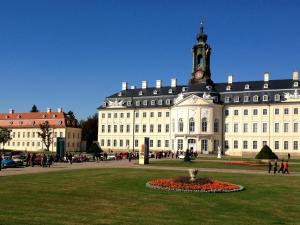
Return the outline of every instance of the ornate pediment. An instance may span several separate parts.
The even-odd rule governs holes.
[[[296,90],[295,88],[294,93],[292,93],[292,94],[288,92],[284,93],[285,102],[286,101],[300,101],[300,93],[299,95],[297,88]]]
[[[115,101],[112,101],[108,100],[106,108],[107,107],[112,108],[116,108],[125,107],[124,105],[123,107],[124,101],[123,100],[119,101],[117,98]]]
[[[211,97],[205,96],[205,98],[197,96],[198,95],[193,94],[186,96],[185,95],[181,93],[182,94],[179,94],[177,99],[175,99],[175,106],[185,106],[202,105],[209,105],[213,103],[213,98]]]

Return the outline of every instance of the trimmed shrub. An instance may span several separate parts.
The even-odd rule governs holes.
[[[261,150],[255,157],[257,159],[278,159],[278,156],[272,151],[268,145],[265,145]]]
[[[87,151],[87,153],[97,153],[95,152],[101,153],[102,151],[102,149],[95,143],[93,143],[89,148]]]

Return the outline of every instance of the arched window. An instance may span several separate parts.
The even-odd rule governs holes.
[[[195,132],[195,125],[194,118],[190,118],[189,121],[189,132]]]
[[[219,120],[217,119],[215,119],[214,124],[214,132],[218,132],[219,130]]]
[[[203,117],[205,118],[202,118],[201,123],[202,132],[207,132],[207,118]]]
[[[180,118],[178,124],[178,130],[179,132],[183,132],[183,126],[184,128],[183,120],[184,119]]]

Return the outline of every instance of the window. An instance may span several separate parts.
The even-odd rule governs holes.
[[[102,113],[102,118],[105,118],[105,113]]]
[[[183,120],[184,119],[180,118],[178,124],[178,130],[179,132],[183,132],[184,124],[183,125]]]
[[[226,117],[227,116],[229,115],[229,110],[226,109],[224,113]]]
[[[298,85],[298,82],[294,82],[293,85],[294,87],[298,87],[299,83]]]
[[[126,125],[126,132],[129,133],[130,131],[130,125]]]
[[[288,150],[288,141],[284,141],[284,150]]]
[[[157,147],[161,147],[161,140],[157,140]]]
[[[238,123],[234,123],[234,133],[237,133],[238,131]]]
[[[113,141],[113,146],[116,147],[117,145],[117,140],[115,138]]]
[[[105,131],[105,125],[102,125],[102,127],[101,132],[104,133]]]
[[[280,149],[279,148],[279,141],[275,141],[275,144],[274,145],[276,150]]]
[[[143,124],[143,133],[147,132],[146,131],[146,126],[147,125]]]
[[[143,105],[146,106],[147,106],[148,102],[147,100],[143,100]]]
[[[158,105],[162,105],[162,100],[160,98],[158,101]]]
[[[243,141],[243,149],[248,149],[248,141]]]
[[[162,112],[158,112],[158,117],[162,117]]]
[[[189,132],[195,132],[195,125],[194,118],[190,118],[189,121]]]
[[[262,132],[265,133],[266,133],[268,129],[267,128],[267,123],[264,123],[262,124],[263,126]]]
[[[144,119],[147,115],[147,113],[145,112],[143,112],[143,117]]]
[[[111,131],[111,125],[108,125],[108,133],[112,132]]]
[[[225,103],[229,103],[230,101],[230,97],[225,97]]]
[[[142,96],[143,94],[143,92],[141,91],[139,91],[139,96]]]
[[[252,145],[254,151],[255,150],[257,149],[257,141],[253,141],[253,147]]]
[[[256,95],[254,96],[253,97],[253,102],[258,102],[258,96]]]
[[[253,115],[258,115],[258,110],[257,109],[253,109]]]
[[[234,115],[238,115],[238,110],[234,110]]]
[[[280,95],[278,94],[277,93],[274,97],[275,102],[276,101],[280,101]]]
[[[268,114],[268,110],[267,109],[263,109],[263,115],[267,115]]]
[[[244,96],[244,102],[249,102],[250,98],[249,96]]]
[[[257,123],[253,123],[253,130],[252,128],[253,133],[257,133]]]
[[[154,90],[153,93],[153,95],[157,95],[158,91],[157,93],[157,90]]]
[[[274,126],[274,132],[277,133],[279,132],[279,123],[275,123]]]
[[[229,148],[229,144],[227,139],[226,141],[225,139],[224,144],[225,149],[228,149]]]
[[[287,115],[289,114],[289,109],[288,108],[284,108],[284,114]]]
[[[293,132],[297,133],[298,131],[298,123],[294,123],[293,126]]]
[[[111,118],[111,113],[108,113],[108,118]]]
[[[274,110],[275,115],[279,115],[279,108],[275,108],[275,112]]]
[[[151,105],[154,106],[155,104],[155,100],[151,100]]]
[[[136,101],[136,106],[140,106],[140,101]]]
[[[183,150],[183,139],[178,139],[177,142],[177,150],[179,151]]]
[[[131,100],[130,102],[129,100],[127,103],[127,106],[131,106],[132,104]]]
[[[244,111],[244,115],[248,115],[248,109],[245,109]]]
[[[268,99],[268,95],[263,95],[263,101],[268,101],[269,97]]]
[[[238,141],[236,140],[234,140],[234,149],[238,149]]]
[[[248,90],[249,88],[249,84],[246,84],[245,86],[245,90]]]
[[[267,145],[267,141],[263,141],[262,144],[262,146],[266,146]]]
[[[169,99],[166,100],[166,105],[170,105],[171,104],[171,100]],[[171,90],[172,90],[172,89],[171,88]]]
[[[288,123],[284,123],[284,132],[288,132],[288,126],[289,124]]]
[[[246,133],[248,132],[248,123],[244,123],[243,126],[243,132]]]
[[[117,118],[117,113],[114,113],[114,118]]]
[[[226,134],[229,130],[229,125],[230,124],[226,123],[224,125],[224,131]]]
[[[268,83],[265,83],[263,87],[264,88],[266,88],[264,89],[268,88]]]
[[[124,127],[124,125],[120,125],[120,133],[123,133]]]
[[[154,131],[154,125],[152,124],[150,124],[150,133],[153,133]]]
[[[101,139],[101,146],[104,146],[104,139]],[[38,143],[39,143],[39,142],[38,141]]]
[[[166,117],[169,117],[169,114],[171,113],[167,112],[166,113]]]
[[[119,144],[121,148],[122,146],[123,148],[123,140],[118,141],[121,143]]]
[[[294,108],[294,115],[297,115],[298,113],[298,108]]]
[[[114,133],[117,133],[117,125],[114,125]]]
[[[227,87],[226,85],[226,90],[229,91],[231,90],[231,86],[229,84]]]
[[[149,146],[152,147],[153,147],[153,140],[150,140]]]
[[[168,148],[169,146],[169,140],[165,140],[165,147]]]
[[[120,118],[124,118],[124,113],[120,113]]]
[[[207,118],[202,118],[201,126],[202,128],[202,132],[207,132]]]
[[[135,140],[135,147],[138,147],[138,140]]]
[[[240,99],[239,96],[235,96],[234,98],[234,102],[239,102]]]
[[[135,114],[136,119],[137,118],[139,118],[139,113],[137,111]]]
[[[293,144],[293,148],[294,150],[298,150],[298,141],[294,141]]]
[[[126,142],[126,147],[129,147],[130,145],[130,140],[127,139]]]
[[[166,124],[165,128],[165,132],[168,133],[170,129],[169,128],[169,124]]]
[[[158,133],[161,133],[161,124],[158,124]]]
[[[214,124],[214,132],[219,132],[219,120],[217,119],[215,119]]]
[[[107,146],[110,146],[110,142],[111,144],[110,140],[107,140]]]
[[[150,117],[154,117],[154,112],[150,112]]]
[[[127,113],[127,118],[130,118],[130,113]]]
[[[137,123],[135,126],[135,132],[138,133],[139,131],[139,125]]]

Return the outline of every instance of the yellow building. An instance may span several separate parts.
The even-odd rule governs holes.
[[[155,87],[148,87],[148,81],[142,81],[142,88],[128,87],[127,83],[123,81],[121,91],[105,98],[103,105],[99,107],[99,124],[98,141],[100,146],[107,151],[137,151],[141,146],[145,137],[150,137],[150,151],[184,151],[189,148],[202,154],[216,153],[219,147],[226,155],[254,155],[265,145],[269,145],[276,154],[285,156],[289,153],[293,156],[300,156],[299,146],[300,141],[299,128],[300,118],[298,113],[300,105],[300,96],[298,84],[298,71],[293,72],[292,79],[280,80],[270,80],[270,73],[265,73],[262,81],[255,81],[233,82],[233,75],[228,75],[227,83],[215,83],[211,80],[210,65],[210,55],[211,49],[207,42],[207,37],[201,24],[201,30],[197,37],[197,42],[192,49],[192,77],[187,85],[177,85],[176,79],[172,79],[170,86],[163,86],[161,80],[157,80]]]
[[[56,152],[57,148],[57,142],[58,138],[64,146],[64,150],[68,152],[80,151],[81,137],[81,128],[78,127],[78,123],[76,119],[71,117],[67,114],[63,112],[61,108],[58,108],[57,112],[52,112],[49,107],[46,112],[32,112],[18,113],[11,109],[9,113],[0,113],[0,127],[10,128],[11,132],[11,140],[5,144],[4,148],[9,150],[28,151],[38,151],[45,150],[46,148],[38,134],[41,130],[40,128],[40,124],[48,122],[51,128],[52,136],[52,142],[50,148],[50,152]],[[3,148],[2,144],[0,147]]]

